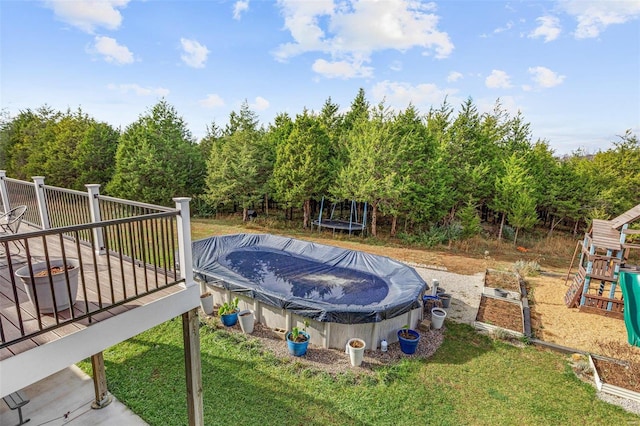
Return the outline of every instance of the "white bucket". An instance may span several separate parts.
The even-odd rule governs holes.
[[[443,324],[447,314],[446,311],[440,308],[435,307],[431,309],[432,318],[431,319],[431,325],[433,329],[439,329],[441,328]]]
[[[363,359],[364,353],[365,347],[366,349],[366,344],[364,340],[356,338],[352,338],[347,342],[346,346],[346,350],[349,354],[351,366],[357,367],[361,365]],[[356,341],[361,342],[362,347],[356,348],[351,346],[351,342]]]
[[[254,327],[254,316],[252,311],[248,310],[244,310],[238,313],[238,318],[242,331],[246,334],[252,334]]]
[[[212,315],[214,310],[213,295],[208,292],[203,294],[200,297],[200,301],[201,307],[203,311],[206,315]]]

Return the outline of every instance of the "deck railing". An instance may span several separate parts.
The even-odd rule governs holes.
[[[44,229],[33,231],[23,228],[16,234],[4,234],[0,236],[0,278],[2,305],[0,320],[0,351],[22,341],[35,338],[47,332],[75,323],[87,324],[118,313],[118,308],[126,309],[141,298],[179,284],[194,285],[191,270],[190,232],[188,198],[176,199],[176,208],[157,206],[98,195],[98,185],[88,185],[88,193],[47,186],[37,181],[33,184],[7,178],[0,170],[0,185],[3,207],[26,205],[29,215],[24,222]],[[55,290],[52,275],[42,290],[31,290],[30,284],[39,269],[47,271],[57,259],[67,266],[69,260],[78,261],[75,273],[63,272],[64,280],[62,294]],[[77,293],[77,302],[69,307],[59,304],[56,298],[65,299]],[[44,304],[48,303],[43,295],[53,299],[49,313],[41,312]],[[24,280],[15,276],[19,268],[28,278]],[[70,277],[77,272],[77,281]]]
[[[45,230],[0,237],[0,245],[5,253],[6,264],[1,265],[8,271],[4,275],[12,290],[5,296],[0,323],[1,348],[81,320],[91,323],[96,316],[110,309],[183,282],[177,275],[175,253],[177,249],[175,230],[175,217],[178,213],[174,211],[84,225]],[[38,290],[30,284],[39,269],[49,270],[52,263],[59,258],[66,266],[71,258],[78,261],[77,279],[71,279],[69,272],[65,277],[62,290],[55,290],[53,282],[46,283]],[[109,237],[105,239],[110,256],[100,256],[81,242],[79,235],[83,233],[93,238],[92,230],[101,227]],[[49,315],[40,313],[46,299],[52,299]],[[59,301],[69,300],[69,294],[72,300],[78,300],[71,309],[58,307],[68,305]],[[27,277],[24,283],[20,282],[15,273],[20,268]],[[30,297],[25,299],[22,287]],[[55,275],[45,275],[50,278]]]

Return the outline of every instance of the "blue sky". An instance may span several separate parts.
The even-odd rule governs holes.
[[[202,138],[212,121],[223,127],[245,99],[266,125],[279,113],[299,114],[305,107],[318,112],[329,96],[345,111],[361,87],[372,105],[383,100],[395,109],[404,109],[411,101],[423,113],[442,104],[445,96],[454,107],[471,97],[481,112],[492,110],[497,98],[512,116],[520,110],[531,125],[533,139],[546,139],[558,155],[582,148],[592,153],[608,147],[628,129],[640,136],[640,1],[458,1],[424,2],[412,0],[311,0],[169,1],[110,0],[98,1],[52,0],[40,1],[4,0],[0,1],[0,109],[11,115],[46,104],[60,110],[81,108],[91,116],[124,129],[164,96],[185,120],[195,138]]]

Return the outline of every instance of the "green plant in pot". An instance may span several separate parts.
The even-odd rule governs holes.
[[[237,322],[238,318],[238,311],[239,313],[238,304],[239,300],[237,296],[230,302],[226,302],[222,304],[218,310],[218,314],[223,324],[228,327],[234,326]]]
[[[296,356],[302,356],[306,354],[310,337],[306,330],[309,325],[309,321],[305,319],[304,322],[304,327],[301,329],[297,327],[293,327],[291,332],[287,333],[286,338],[288,349],[290,354]]]
[[[410,329],[408,325],[405,325],[402,329],[398,330],[397,334],[400,345],[401,351],[406,354],[413,354],[416,350],[420,339],[420,335],[416,330]]]

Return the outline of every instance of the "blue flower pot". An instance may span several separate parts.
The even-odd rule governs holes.
[[[411,329],[407,330],[402,329],[397,332],[400,347],[402,352],[406,354],[414,354],[417,348],[420,338],[420,334],[414,330]],[[416,339],[408,339],[401,336],[406,330],[412,336]]]
[[[238,313],[236,310],[236,312],[229,314],[224,314],[220,317],[223,324],[228,327],[234,326],[237,322],[238,318]]]
[[[310,338],[309,334],[305,332],[300,332],[300,334],[306,336],[307,340],[303,342],[295,342],[291,340],[291,332],[287,332],[286,339],[288,347],[289,353],[294,356],[300,357],[306,354]]]

